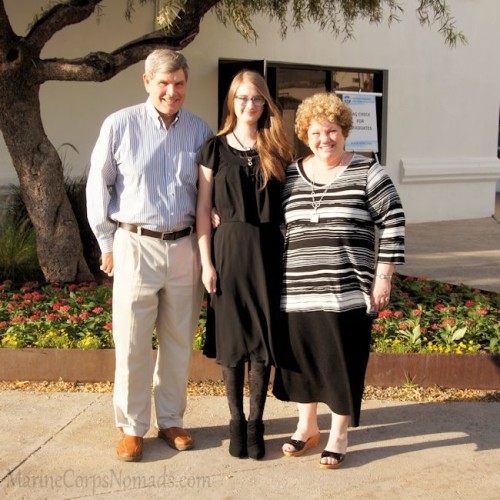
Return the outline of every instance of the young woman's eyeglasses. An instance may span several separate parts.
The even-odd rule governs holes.
[[[240,105],[245,106],[251,101],[254,105],[258,107],[262,107],[265,103],[265,99],[263,97],[259,96],[247,97],[249,96],[235,96],[235,99]]]

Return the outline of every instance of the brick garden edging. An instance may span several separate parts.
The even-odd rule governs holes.
[[[383,387],[398,386],[410,381],[422,387],[430,387],[437,386],[445,388],[500,390],[500,355],[496,354],[393,354],[371,353],[366,376],[366,385],[379,386]]]
[[[500,354],[467,354],[463,355],[445,354],[393,354],[371,353],[366,376],[366,385],[385,387],[402,385],[410,381],[422,387],[439,386],[445,388],[500,390]],[[114,377],[114,350],[38,349],[14,349],[0,348],[0,381],[55,381],[62,380],[66,382],[103,382],[112,381]],[[190,371],[190,380],[197,382],[222,379],[221,367],[216,364],[215,360],[206,358],[200,351],[193,351],[193,358]]]

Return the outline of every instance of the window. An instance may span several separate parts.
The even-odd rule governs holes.
[[[290,68],[280,68],[276,68],[277,79],[277,99],[283,110],[283,114],[285,127],[290,136],[293,137],[296,153],[300,156],[305,156],[309,151],[307,147],[297,138],[294,132],[294,126],[296,111],[298,106],[305,98],[320,92],[324,92],[330,89],[327,83],[327,77],[326,72],[322,70]]]
[[[259,72],[265,76],[272,96],[282,109],[286,129],[294,141],[298,155],[302,156],[308,153],[308,148],[296,138],[294,131],[294,123],[297,107],[303,99],[316,93],[326,91],[349,92],[367,92],[376,95],[376,114],[379,150],[379,158],[383,165],[385,161],[385,147],[384,140],[385,136],[384,115],[384,87],[387,75],[385,71],[379,70],[324,67],[304,65],[295,65],[265,61],[233,60],[221,60],[219,62],[219,127],[222,122],[224,111],[224,100],[231,81],[235,74],[242,69],[252,69]]]

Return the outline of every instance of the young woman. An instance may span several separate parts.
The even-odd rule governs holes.
[[[197,214],[197,231],[201,256],[203,284],[210,295],[207,326],[207,336],[204,352],[209,357],[214,357],[223,368],[223,375],[230,412],[230,442],[229,451],[232,456],[259,459],[265,455],[263,414],[273,357],[273,335],[276,330],[279,311],[283,241],[281,229],[281,195],[286,166],[292,160],[292,146],[286,137],[280,112],[270,96],[266,82],[259,73],[244,70],[234,77],[227,95],[227,114],[224,125],[218,134],[201,148],[197,159],[200,166]],[[243,391],[246,361],[249,368],[250,407],[248,423],[243,408]],[[220,217],[220,225],[212,232],[211,213],[213,207]]]

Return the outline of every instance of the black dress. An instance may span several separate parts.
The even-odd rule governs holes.
[[[283,235],[281,229],[281,201],[282,183],[276,179],[271,179],[264,189],[260,189],[261,181],[257,172],[258,158],[256,150],[244,152],[233,149],[228,145],[225,136],[211,138],[202,148],[197,155],[197,163],[213,170],[213,205],[220,215],[221,223],[213,233],[212,242],[212,258],[217,274],[217,293],[210,295],[207,313],[207,328],[204,353],[224,366],[234,367],[241,361],[252,360],[274,365],[273,344],[273,334],[277,338],[282,267]]]

